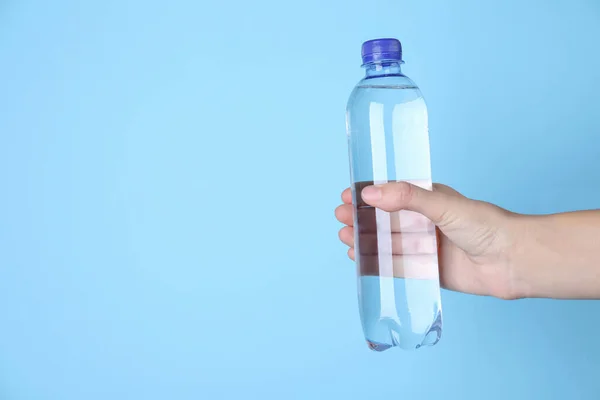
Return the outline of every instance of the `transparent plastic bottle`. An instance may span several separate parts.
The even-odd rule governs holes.
[[[389,213],[369,206],[361,200],[361,190],[369,185],[405,180],[431,191],[431,175],[427,109],[422,95],[416,84],[401,72],[402,58],[402,45],[397,39],[377,39],[363,43],[362,57],[366,75],[354,88],[347,106],[347,129],[354,210],[355,254],[358,276],[358,295],[360,315],[365,338],[370,349],[379,352],[396,346],[406,350],[435,345],[441,337],[442,323],[436,231],[434,225],[422,215],[405,210]]]

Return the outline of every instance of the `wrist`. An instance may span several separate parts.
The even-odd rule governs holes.
[[[568,287],[570,278],[563,275],[570,270],[564,266],[569,252],[565,251],[570,245],[564,242],[566,238],[561,241],[561,224],[557,215],[520,215],[517,219],[515,226],[515,243],[512,266],[515,294],[520,298],[534,298],[563,297],[562,292]]]
[[[544,216],[514,214],[509,217],[509,231],[511,232],[512,244],[509,254],[509,270],[511,286],[511,292],[508,297],[515,299],[539,297],[537,285],[539,283],[536,274],[540,260],[544,254],[543,234],[545,222],[544,221]]]

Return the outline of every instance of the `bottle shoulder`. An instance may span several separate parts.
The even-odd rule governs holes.
[[[356,86],[373,85],[373,86],[384,85],[389,85],[406,86],[418,88],[417,84],[413,80],[407,76],[403,74],[392,74],[390,75],[367,76],[362,79],[358,82]]]
[[[366,106],[373,102],[388,104],[390,105],[395,104],[411,102],[421,103],[425,108],[425,103],[421,91],[414,81],[404,75],[387,76],[367,77],[360,80],[353,89],[350,95],[347,105],[348,110],[358,107]]]

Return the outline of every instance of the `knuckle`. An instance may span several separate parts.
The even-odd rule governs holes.
[[[406,182],[399,182],[395,184],[394,188],[395,200],[402,204],[407,204],[411,202],[415,196],[415,191],[414,187],[410,184]]]
[[[443,228],[447,227],[455,222],[456,219],[452,213],[447,209],[445,209],[440,212],[439,216],[436,217],[433,222],[438,226],[438,227]]]

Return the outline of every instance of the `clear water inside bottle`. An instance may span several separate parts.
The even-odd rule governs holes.
[[[359,200],[357,204],[355,233],[356,237],[355,254],[359,278],[358,285],[359,308],[363,330],[368,346],[375,351],[384,351],[393,346],[408,350],[436,344],[440,338],[442,328],[437,246],[437,239],[434,226],[428,219],[419,214],[408,211],[386,212],[370,206]],[[359,193],[373,181],[359,182],[354,185],[354,192]],[[431,182],[415,181],[411,183],[424,187],[430,186]]]
[[[362,316],[362,324],[366,340],[369,348],[375,351],[383,351],[393,347],[397,347],[407,350],[418,349],[423,346],[433,346],[440,340],[442,327],[440,301],[436,298],[435,293],[438,289],[437,280],[421,279],[408,279],[391,277],[369,276],[359,277],[360,309]]]
[[[419,89],[411,80],[400,72],[399,64],[390,64],[388,69],[375,66],[355,88],[349,100],[347,111],[347,128],[350,154],[353,200],[355,211],[355,256],[357,265],[359,310],[365,338],[371,350],[382,351],[395,347],[408,350],[434,345],[441,339],[442,323],[436,232],[434,225],[422,215],[404,210],[389,213],[372,207],[362,201],[360,194],[363,188],[369,185],[398,181],[407,181],[431,190],[431,175],[427,108]]]

